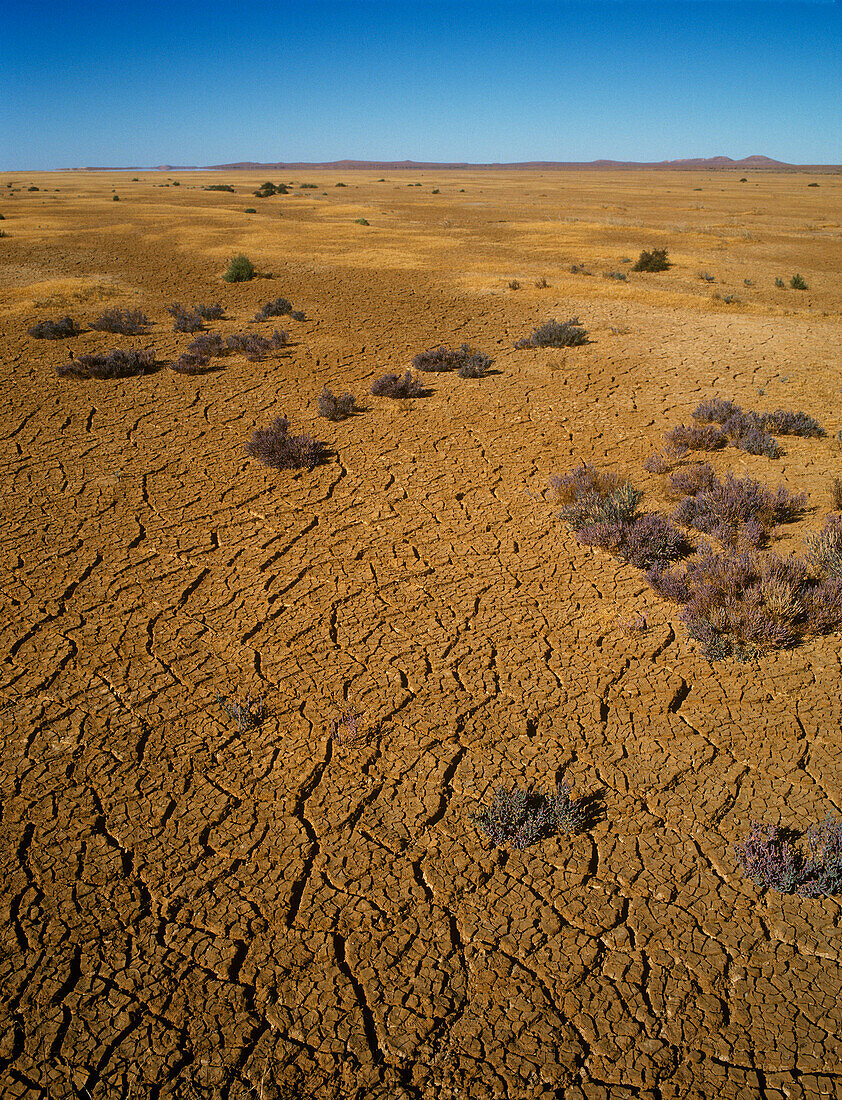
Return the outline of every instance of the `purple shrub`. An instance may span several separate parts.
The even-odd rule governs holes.
[[[259,362],[271,351],[280,349],[288,344],[288,336],[284,331],[275,330],[272,337],[268,338],[250,333],[236,333],[229,336],[225,342],[226,353],[245,354],[250,362]]]
[[[692,415],[693,419],[704,422],[712,422],[723,424],[733,415],[741,412],[740,407],[731,401],[718,398],[713,398],[702,401]]]
[[[199,315],[203,320],[208,321],[224,319],[224,307],[219,303],[212,305],[208,305],[198,304],[193,307],[193,312]]]
[[[370,392],[375,396],[384,396],[397,399],[410,398],[423,396],[425,392],[424,386],[420,379],[415,378],[408,369],[402,379],[396,374],[390,373],[386,374],[372,384]]]
[[[812,826],[805,833],[806,851],[796,843],[791,832],[781,827],[752,821],[749,836],[735,845],[735,856],[742,871],[759,886],[774,889],[783,894],[796,894],[803,897],[823,897],[842,893],[842,821],[830,814],[820,823]]]
[[[412,367],[418,371],[430,373],[458,370],[461,377],[479,377],[491,366],[491,358],[473,349],[467,344],[463,344],[457,349],[452,349],[444,345],[418,353],[412,358]],[[469,373],[462,373],[463,369]]]
[[[192,333],[203,331],[205,327],[203,317],[197,309],[189,310],[183,307],[178,303],[174,303],[167,307],[167,312],[173,317],[174,321],[173,329],[175,332]]]
[[[195,356],[204,358],[219,357],[225,355],[226,351],[225,340],[217,333],[206,333],[197,337],[188,345],[187,353]]]
[[[672,467],[672,462],[668,456],[659,452],[655,452],[643,462],[643,468],[648,472],[661,475],[669,471]]]
[[[591,525],[627,525],[633,523],[636,518],[638,505],[642,494],[628,482],[624,482],[612,492],[601,493],[597,490],[584,491],[578,498],[560,509],[559,515],[575,532]]]
[[[797,412],[781,409],[763,415],[750,410],[743,411],[740,406],[731,401],[715,398],[702,401],[692,415],[696,421],[719,423],[727,434],[737,440],[749,441],[758,446],[762,435],[789,435],[819,438],[825,436],[825,431],[814,418],[802,411]],[[764,450],[753,450],[749,453],[764,454]],[[750,448],[734,443],[746,451]]]
[[[312,471],[324,458],[324,445],[308,434],[293,436],[289,434],[289,420],[285,417],[277,417],[267,429],[256,429],[251,440],[245,446],[246,453],[269,467],[284,470],[304,468]]]
[[[55,340],[78,335],[80,330],[76,324],[69,316],[56,320],[45,320],[34,325],[27,330],[28,334],[37,339],[48,339]]]
[[[818,635],[837,631],[842,625],[842,577],[827,577],[808,587],[803,595],[804,615],[809,633]]]
[[[494,791],[492,805],[473,817],[477,826],[495,847],[510,847],[522,850],[537,841],[560,832],[578,833],[588,825],[588,814],[584,802],[571,800],[569,785],[560,783],[553,794],[547,795],[532,787],[524,791],[500,786]]]
[[[657,594],[673,603],[685,604],[691,599],[692,590],[686,578],[686,571],[677,571],[673,569],[665,569],[659,566],[654,566],[647,571],[647,579],[650,585]]]
[[[96,330],[127,335],[135,335],[144,333],[149,325],[149,320],[141,310],[121,310],[112,308],[104,311],[100,316],[90,323],[90,328]]]
[[[667,489],[667,496],[673,500],[680,500],[689,497],[695,497],[698,493],[712,490],[717,482],[712,468],[709,463],[692,463],[671,475]]]
[[[564,475],[554,475],[549,479],[552,501],[563,504],[569,504],[591,493],[604,497],[614,493],[623,483],[623,479],[615,473],[601,471],[591,464],[585,463]]]
[[[210,362],[209,357],[187,352],[181,355],[175,362],[171,363],[171,369],[177,373],[188,375],[197,375],[206,373]]]
[[[136,376],[153,372],[156,368],[153,351],[115,350],[101,355],[82,355],[56,367],[57,374],[62,377],[74,377],[84,379],[109,379]]]
[[[320,416],[332,421],[340,421],[351,416],[357,411],[356,399],[349,392],[336,397],[325,385],[318,399],[318,411]]]
[[[773,492],[750,478],[736,479],[729,472],[724,482],[714,480],[712,487],[685,498],[678,505],[673,514],[675,522],[713,536],[725,544],[734,544],[742,540],[750,545],[758,545],[759,540],[772,526],[797,518],[806,506],[806,494],[792,495],[782,486]]]
[[[781,409],[771,413],[761,415],[763,429],[773,434],[789,435],[802,437],[823,438],[827,433],[816,420],[803,411],[795,412]]]
[[[683,556],[687,549],[685,537],[668,519],[656,513],[640,515],[631,524],[624,526],[623,539],[617,551],[619,557],[637,568],[645,570],[670,562],[676,561]]]
[[[830,515],[821,531],[813,535],[807,537],[808,552],[806,558],[808,564],[818,577],[838,579],[842,579],[842,516]]]
[[[588,343],[588,335],[586,330],[580,326],[578,316],[564,322],[553,320],[547,322],[535,329],[529,337],[525,337],[515,342],[515,349],[546,347],[564,348],[583,345]]]
[[[292,314],[292,305],[290,301],[283,297],[278,297],[277,299],[264,303],[255,314],[253,318],[253,322],[260,322],[268,319]]]
[[[667,432],[665,437],[668,445],[677,456],[682,456],[689,451],[714,451],[725,447],[728,442],[728,437],[724,432],[713,426],[700,427],[694,426],[679,425]]]

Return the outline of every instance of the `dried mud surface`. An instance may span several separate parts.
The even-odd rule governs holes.
[[[802,828],[840,806],[840,637],[836,635],[748,664],[707,662],[637,570],[579,546],[543,496],[548,477],[587,460],[628,475],[659,508],[662,483],[640,467],[666,431],[714,393],[755,409],[804,408],[828,428],[826,440],[787,440],[779,462],[723,451],[715,465],[811,494],[808,517],[778,533],[780,552],[798,551],[829,509],[827,488],[840,471],[840,177],[725,173],[392,173],[317,173],[318,190],[255,200],[253,175],[63,174],[0,178],[0,325],[3,411],[2,642],[0,1089],[4,1097],[562,1098],[566,1100],[842,1096],[842,912],[838,899],[807,900],[760,891],[738,871],[732,849],[754,818]],[[243,328],[259,304],[282,293],[308,320],[288,321],[291,346],[258,364],[230,356],[212,373],[84,382],[55,376],[69,352],[148,346],[172,360],[192,338],[173,334],[167,304],[222,301],[229,320],[209,325],[223,334]],[[508,852],[492,850],[470,819],[500,782],[549,786],[561,775],[603,807],[588,831]],[[429,396],[404,403],[365,397],[372,380],[439,342],[469,342],[495,358],[495,373],[479,381],[431,375]],[[312,472],[269,471],[243,455],[250,433],[282,413],[329,444],[330,459]],[[592,343],[568,351],[514,351],[513,341],[544,320],[579,315]],[[154,322],[147,336],[128,338],[86,329],[103,307],[142,308]],[[602,278],[644,248],[667,246],[675,265],[665,274]],[[366,411],[337,425],[315,416],[322,385],[355,393]],[[70,341],[33,340],[25,331],[35,320],[69,313],[87,330]],[[261,726],[239,729],[217,701],[252,695],[269,710]],[[219,276],[232,252],[247,252],[263,277],[230,287]],[[365,717],[357,740],[331,738],[331,723],[350,709]],[[649,629],[629,637],[616,623],[643,612]],[[221,178],[236,195],[201,190]],[[798,271],[811,289],[787,288]]]

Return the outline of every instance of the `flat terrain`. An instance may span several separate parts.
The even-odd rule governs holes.
[[[731,398],[750,410],[804,409],[828,429],[826,439],[786,438],[778,461],[729,449],[711,457],[715,467],[810,495],[806,517],[775,532],[774,550],[799,553],[827,516],[833,478],[842,476],[840,367],[842,176],[729,172],[344,172],[315,172],[282,197],[254,198],[263,173],[25,173],[0,179],[0,370],[3,402],[2,641],[0,1092],[4,1098],[213,1098],[619,1100],[842,1097],[842,907],[838,898],[811,900],[760,890],[737,867],[733,847],[755,819],[802,829],[842,806],[839,634],[749,663],[707,661],[640,571],[577,543],[546,496],[549,477],[588,461],[632,479],[650,510],[666,510],[663,482],[641,464],[705,397]],[[597,808],[586,831],[517,850],[494,850],[472,820],[499,784],[552,786],[562,775]],[[167,305],[224,304],[215,332],[288,330],[291,344],[258,363],[230,355],[208,374],[184,377],[168,367],[193,337],[174,332]],[[485,379],[428,374],[430,395],[405,402],[367,396],[372,381],[438,343],[472,344],[495,359]],[[243,452],[252,432],[282,414],[329,446],[329,459],[309,473],[268,470]],[[101,382],[56,376],[72,353],[153,347],[162,369],[143,377]],[[515,351],[513,343],[543,321],[576,316],[591,334],[585,347]],[[87,327],[109,307],[144,310],[152,322],[147,336],[125,338]],[[338,424],[316,416],[323,385],[355,394],[366,410]],[[35,340],[27,328],[69,314],[84,331],[68,340]],[[249,324],[260,304],[283,295],[306,319]],[[669,249],[670,271],[638,275],[625,260],[659,246]],[[230,255],[252,258],[260,277],[231,286],[220,279]],[[238,723],[221,706],[263,697],[263,723]],[[356,736],[340,735],[346,714],[362,715]],[[643,614],[645,632],[623,626]]]

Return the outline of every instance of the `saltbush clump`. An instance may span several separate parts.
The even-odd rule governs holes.
[[[639,257],[632,270],[636,272],[658,272],[666,270],[671,266],[668,260],[668,254],[666,249],[654,249],[651,251],[642,250]]]
[[[264,321],[270,318],[288,315],[293,319],[297,321],[302,321],[306,319],[304,311],[294,311],[291,304],[285,297],[280,297],[274,300],[264,303],[255,314],[252,320],[256,322]]]
[[[248,281],[255,277],[256,272],[254,266],[248,257],[243,254],[238,254],[230,260],[228,267],[222,276],[223,280],[230,283]]]
[[[332,421],[340,421],[351,416],[358,410],[354,396],[347,392],[338,396],[333,394],[326,385],[318,398],[318,411],[320,416]]]
[[[491,366],[491,358],[473,349],[467,344],[463,344],[457,349],[452,349],[444,345],[418,353],[412,359],[412,367],[423,372],[445,372],[466,369],[477,373],[460,374],[461,377],[479,377]]]
[[[44,320],[34,325],[27,330],[29,335],[37,339],[47,339],[56,340],[78,335],[80,330],[76,323],[69,316],[56,320]]]
[[[714,478],[710,486],[685,497],[678,505],[673,514],[673,519],[678,523],[714,537],[726,545],[744,544],[756,547],[760,545],[773,525],[793,520],[803,512],[807,502],[806,494],[791,495],[783,486],[773,491],[750,478],[737,479],[728,471],[724,482]]]
[[[296,436],[289,434],[289,420],[285,417],[277,417],[267,429],[256,429],[251,440],[245,446],[246,454],[255,458],[268,467],[284,470],[303,468],[313,470],[324,458],[324,449],[323,444],[307,433]]]
[[[744,873],[761,887],[774,889],[783,894],[795,894],[805,897],[823,897],[842,893],[842,821],[830,813],[823,822],[810,827],[805,834],[806,852],[795,841],[790,831],[780,827],[753,821],[748,837],[735,845],[736,859]]]
[[[127,335],[135,335],[144,333],[149,325],[149,320],[141,310],[121,310],[113,308],[104,311],[101,315],[89,324],[92,329]]]
[[[201,332],[205,328],[203,315],[195,308],[190,311],[176,302],[167,307],[167,312],[174,318],[174,325],[173,329],[175,332],[190,333]]]
[[[56,371],[59,376],[86,379],[109,379],[136,376],[149,373],[156,368],[154,353],[148,350],[114,350],[108,353],[96,355],[92,354],[80,356],[56,367]]]
[[[570,799],[571,789],[567,783],[560,783],[553,794],[545,794],[531,787],[524,791],[500,786],[494,791],[492,805],[474,816],[474,822],[495,847],[525,848],[538,840],[560,833],[577,833],[586,827],[588,815],[582,802]]]
[[[580,326],[578,316],[565,322],[549,321],[535,329],[530,336],[522,338],[514,343],[514,347],[518,349],[525,348],[548,347],[563,348],[583,345],[588,343],[588,335],[586,330]]]
[[[422,381],[412,375],[408,369],[402,378],[393,373],[387,373],[372,384],[370,392],[375,396],[384,396],[397,399],[411,398],[423,396],[425,391]]]
[[[842,516],[833,515],[828,517],[822,530],[814,535],[808,535],[806,539],[808,550],[806,560],[811,569],[820,577],[842,580]]]
[[[260,361],[271,351],[277,350],[287,345],[289,341],[288,334],[280,330],[275,330],[272,337],[268,338],[251,333],[236,333],[229,336],[225,342],[226,353],[245,354],[248,360],[252,362]]]

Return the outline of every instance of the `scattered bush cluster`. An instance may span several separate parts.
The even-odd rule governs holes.
[[[283,184],[274,185],[271,181],[266,181],[261,185],[259,189],[252,193],[257,197],[262,198],[271,197],[275,195],[285,195],[289,194],[289,188]]]
[[[235,190],[233,186],[225,184],[206,185],[203,189],[209,191],[235,193]]]
[[[204,331],[205,326],[204,321],[222,319],[224,315],[224,309],[220,303],[210,306],[198,304],[189,309],[176,302],[167,307],[167,311],[174,319],[174,332],[192,333]]]
[[[276,330],[270,339],[253,333],[234,333],[224,339],[219,333],[204,333],[193,340],[174,366],[179,373],[192,374],[201,373],[209,364],[210,359],[223,357],[229,354],[244,354],[251,363],[261,361],[270,352],[286,346],[289,338],[285,332]]]
[[[563,348],[583,345],[588,342],[588,335],[586,330],[580,326],[578,316],[565,322],[549,321],[535,329],[530,336],[521,339],[515,342],[514,347],[518,349],[527,348],[548,347]]]
[[[499,786],[494,792],[491,806],[484,809],[473,818],[478,827],[495,847],[525,848],[537,841],[561,832],[577,833],[586,827],[588,815],[583,802],[571,799],[571,787],[561,782],[554,793],[546,794],[532,787],[524,791]]]
[[[256,429],[251,440],[245,446],[246,453],[269,467],[282,470],[305,468],[312,471],[324,458],[324,445],[306,433],[297,436],[289,434],[289,420],[285,417],[277,417],[267,429]]]
[[[46,339],[55,340],[78,335],[81,330],[69,316],[65,317],[57,320],[44,320],[32,326],[27,330],[29,335],[37,339]]]
[[[824,821],[809,828],[805,835],[806,851],[798,845],[791,832],[779,826],[753,822],[748,837],[735,845],[736,859],[744,873],[760,886],[774,889],[783,894],[794,894],[810,898],[829,896],[842,892],[842,822],[830,813]]]

